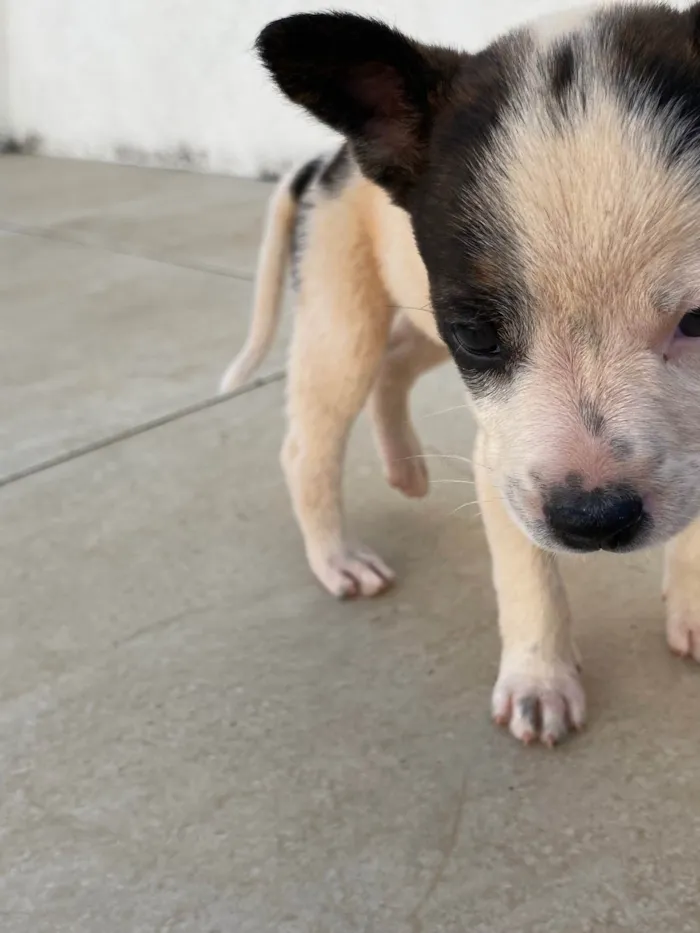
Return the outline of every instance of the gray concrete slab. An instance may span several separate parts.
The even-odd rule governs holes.
[[[0,490],[0,588],[11,623],[2,638],[0,855],[0,902],[5,933],[175,932],[182,933],[395,933],[510,933],[633,930],[637,933],[694,930],[697,917],[696,853],[697,711],[700,706],[700,673],[668,656],[662,634],[658,554],[567,563],[591,706],[589,731],[555,753],[520,747],[489,724],[488,698],[497,663],[497,639],[485,541],[476,511],[459,508],[471,487],[435,483],[431,502],[409,503],[385,489],[364,423],[352,443],[346,491],[354,525],[402,574],[398,590],[378,602],[336,604],[309,578],[277,465],[283,389],[276,384]],[[471,428],[463,411],[437,413],[460,403],[456,381],[447,369],[425,381],[418,396],[419,427],[434,454],[467,451]],[[434,460],[434,477],[470,479],[467,465]]]
[[[658,553],[565,562],[590,704],[590,729],[555,753],[521,747],[490,724],[487,705],[499,655],[488,554],[473,496],[469,463],[441,455],[468,455],[472,433],[456,375],[446,367],[422,383],[416,396],[417,420],[435,480],[428,502],[407,502],[384,486],[364,421],[352,438],[346,494],[354,529],[399,571],[398,589],[376,602],[337,604],[318,588],[307,569],[278,466],[284,388],[279,382],[209,408],[216,380],[245,331],[251,285],[230,275],[251,270],[264,191],[256,184],[90,164],[3,158],[0,183],[0,478],[74,451],[74,458],[0,487],[0,929],[5,933],[570,933],[694,931],[697,927],[697,747],[700,671],[670,657],[664,646]],[[121,432],[142,432],[88,453],[80,450]],[[227,231],[241,230],[241,247],[231,250]],[[266,372],[279,372],[283,340]]]
[[[18,156],[3,158],[0,176],[0,224],[24,231],[50,231],[52,236],[91,245],[249,278],[253,276],[264,207],[273,186],[266,183],[229,177],[137,168],[71,160],[49,160]]]
[[[64,159],[49,159],[15,155],[2,157],[0,176],[0,221],[29,226],[45,227],[88,214],[95,214],[123,202],[147,197],[178,180],[180,173],[154,172],[103,163]]]
[[[0,479],[67,452],[213,397],[222,372],[245,338],[252,295],[251,283],[152,260],[25,235],[0,236],[0,375]],[[262,377],[281,371],[284,363],[284,336],[259,372]]]

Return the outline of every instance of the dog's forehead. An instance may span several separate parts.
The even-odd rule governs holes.
[[[501,219],[515,243],[531,291],[556,288],[573,298],[596,292],[652,286],[675,265],[700,250],[700,192],[688,164],[671,162],[664,147],[664,122],[654,123],[647,114],[628,111],[605,85],[591,82],[583,97],[572,96],[565,119],[558,125],[552,102],[544,95],[534,98],[503,124],[503,131],[494,140],[491,167],[484,172],[482,194],[500,206]]]
[[[700,42],[694,37],[692,20],[667,8],[644,6],[605,9],[586,7],[545,19],[510,36],[492,48],[499,66],[494,87],[493,117],[481,147],[464,178],[453,225],[462,229],[462,238],[472,257],[492,256],[506,244],[511,261],[503,264],[505,274],[517,272],[531,296],[560,306],[616,296],[616,292],[680,285],[663,279],[700,273],[694,258],[700,252]]]

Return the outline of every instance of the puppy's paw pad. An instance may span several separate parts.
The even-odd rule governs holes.
[[[386,467],[386,476],[388,484],[410,498],[423,498],[427,493],[429,488],[428,473],[425,463],[421,458],[410,457],[394,460],[388,463]]]
[[[320,561],[313,561],[312,566],[319,580],[330,593],[340,599],[348,599],[377,596],[389,589],[395,581],[395,574],[377,555],[365,548],[348,550],[339,555],[332,556]]]
[[[539,741],[551,748],[561,743],[572,729],[578,730],[584,727],[586,714],[585,696],[576,668],[562,665],[549,672],[535,675],[524,672],[506,673],[501,675],[494,689],[492,701],[493,718],[499,725],[508,726],[514,737],[526,745]]]
[[[700,605],[693,614],[676,607],[670,602],[666,623],[667,642],[672,652],[677,655],[684,658],[690,658],[700,663]]]

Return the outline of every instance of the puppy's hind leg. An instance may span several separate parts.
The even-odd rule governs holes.
[[[386,354],[378,375],[372,396],[371,409],[375,435],[388,483],[410,497],[422,497],[428,492],[428,474],[421,447],[410,417],[409,402],[411,388],[421,375],[446,360],[449,354],[445,345],[423,333],[403,314],[395,319]]]
[[[390,586],[395,576],[385,563],[367,548],[351,544],[346,537],[341,499],[342,467],[349,429],[367,399],[385,348],[392,315],[386,295],[373,268],[372,256],[355,247],[354,262],[335,272],[327,254],[309,258],[302,271],[303,281],[288,373],[288,405],[289,427],[281,458],[311,567],[320,582],[336,597],[376,596]],[[325,264],[326,269],[312,268],[315,263]]]

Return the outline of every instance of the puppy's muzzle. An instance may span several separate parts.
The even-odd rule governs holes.
[[[563,485],[551,490],[545,500],[543,511],[550,532],[559,544],[568,549],[582,552],[600,550],[613,551],[628,550],[636,544],[649,521],[641,495],[627,487],[619,486],[594,489],[590,491]]]

